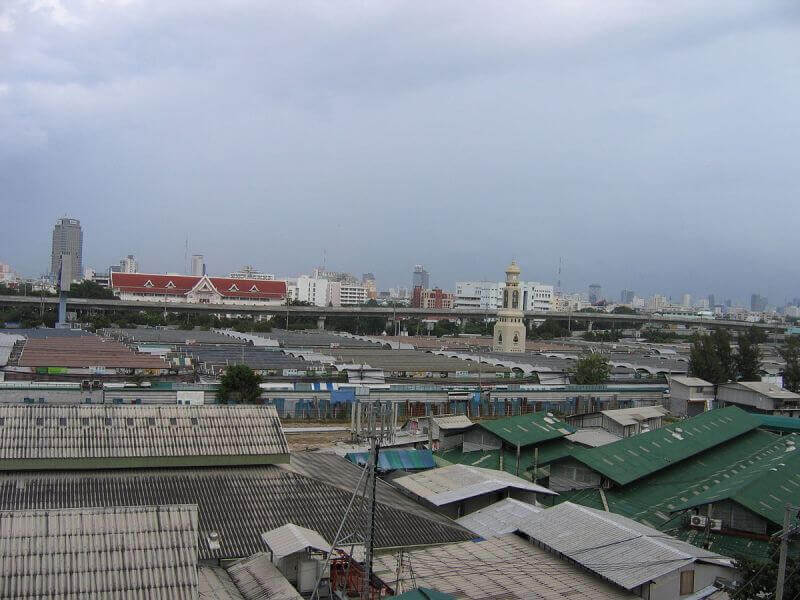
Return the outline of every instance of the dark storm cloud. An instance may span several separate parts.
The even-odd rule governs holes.
[[[798,230],[796,150],[800,136],[800,55],[797,51],[798,11],[794,2],[475,2],[273,3],[241,0],[222,4],[195,1],[12,1],[0,4],[0,177],[4,234],[0,240],[0,258],[30,275],[46,269],[51,223],[64,212],[82,219],[85,231],[85,263],[101,268],[132,252],[148,270],[181,270],[187,233],[191,251],[205,253],[212,272],[225,272],[246,262],[286,275],[310,270],[326,252],[329,267],[377,274],[382,285],[407,284],[413,263],[425,262],[437,284],[450,287],[456,279],[497,278],[512,255],[522,263],[525,278],[553,281],[559,256],[564,256],[566,287],[582,288],[595,279],[611,290],[744,296],[759,290],[775,302],[799,293],[794,231]]]

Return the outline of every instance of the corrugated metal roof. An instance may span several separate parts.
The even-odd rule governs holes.
[[[210,565],[200,565],[198,568],[198,600],[244,600],[244,598],[231,578],[228,573],[223,567]]]
[[[261,537],[262,533],[289,523],[294,523],[317,531],[328,540],[334,537],[353,492],[270,465],[250,467],[159,469],[69,472],[0,473],[0,510],[93,506],[100,502],[110,506],[174,504],[197,504],[199,508],[199,555],[201,559],[243,558],[268,549]],[[442,543],[471,539],[473,534],[451,521],[429,519],[379,500],[376,512],[376,543],[379,548]],[[357,534],[361,527],[361,515],[356,511],[350,513],[342,535]],[[210,532],[218,532],[219,550],[209,544]]]
[[[418,588],[396,596],[390,597],[395,600],[457,600],[454,596],[449,595],[430,588]]]
[[[484,541],[453,544],[403,552],[398,588],[403,591],[421,587],[428,587],[464,600],[563,600],[567,598],[585,598],[595,600],[632,599],[634,595],[602,580],[587,572],[513,534],[507,534]],[[378,555],[374,562],[375,574],[393,585],[397,579],[399,554]]]
[[[500,469],[500,450],[476,451],[464,452],[460,446],[435,453],[435,458],[449,464],[461,464],[492,469]],[[552,440],[538,446],[538,466],[543,466],[558,459],[569,455],[572,450],[580,448],[565,438]],[[534,448],[525,448],[520,451],[519,471],[520,475],[532,468],[534,458]],[[506,447],[503,452],[503,470],[512,474],[516,474],[516,450]]]
[[[382,471],[405,470],[418,470],[434,468],[435,464],[431,450],[381,449],[378,456],[378,469]],[[354,464],[362,467],[368,463],[369,459],[369,452],[353,452],[345,454],[345,458]]]
[[[800,499],[800,436],[793,434],[781,438],[782,444],[777,444],[774,450],[756,460],[752,460],[736,472],[720,479],[718,483],[688,500],[674,505],[672,510],[677,511],[718,501],[728,499],[738,503],[775,524],[782,526],[786,504],[798,505]]]
[[[48,468],[58,468],[61,462],[73,468],[76,461],[91,459],[95,464],[87,468],[126,466],[123,461],[139,458],[186,459],[187,464],[197,465],[201,457],[226,456],[234,463],[237,456],[259,456],[265,458],[288,454],[288,446],[275,408],[271,406],[215,405],[199,406],[73,405],[0,405],[0,470]],[[178,466],[176,460],[169,466]]]
[[[744,471],[785,450],[785,443],[776,435],[762,430],[756,429],[714,448],[626,485],[605,490],[606,501],[611,511],[631,518],[660,530],[676,535],[681,526],[681,517],[673,512],[677,506]],[[595,508],[603,508],[603,503],[596,488],[563,493],[554,499],[556,503],[567,500]]]
[[[460,518],[456,522],[472,531],[482,538],[488,538],[516,531],[530,516],[543,510],[537,507],[512,498],[507,498]]]
[[[302,597],[286,578],[272,563],[268,554],[264,553],[258,553],[251,557],[235,563],[228,568],[228,573],[235,583],[244,600],[301,600]]]
[[[800,418],[796,418],[762,414],[755,414],[754,416],[759,419],[761,424],[760,427],[771,431],[790,432],[800,432]]]
[[[144,598],[194,599],[197,595],[197,549],[198,514],[196,506],[136,506],[69,509],[50,508],[41,510],[0,511],[0,597],[20,599],[29,598],[113,598],[137,600]]]
[[[621,409],[604,410],[600,413],[622,425],[633,425],[645,420],[662,417],[668,412],[661,407],[653,406],[644,406],[640,407],[633,407]]]
[[[585,429],[579,429],[574,433],[565,437],[569,441],[584,446],[593,447],[597,447],[616,442],[622,438],[601,428],[587,428]]]
[[[690,387],[709,387],[715,385],[707,381],[697,377],[681,376],[676,375],[668,377],[670,382],[674,381],[680,384]]]
[[[290,463],[280,467],[324,482],[337,487],[351,494],[361,479],[362,469],[342,457],[332,453],[322,452],[293,453]],[[465,529],[461,528],[448,518],[409,498],[390,484],[379,478],[376,483],[376,495],[379,502],[407,512],[413,513],[425,519],[434,521],[449,527],[457,527],[462,530],[465,539],[469,539],[469,532]]]
[[[493,420],[482,421],[477,425],[493,433],[511,445],[527,446],[562,437],[574,432],[574,428],[558,418],[550,417],[545,413],[539,412]]]
[[[617,442],[590,449],[576,449],[570,454],[576,459],[620,485],[626,484],[665,468],[757,428],[759,424],[758,419],[736,407],[728,407],[703,413],[697,416],[648,432],[625,438]]]
[[[448,430],[453,429],[464,429],[473,425],[473,422],[465,415],[450,415],[448,416],[444,416],[432,417],[432,419],[440,429]]]
[[[726,389],[733,389],[746,390],[763,395],[769,398],[775,399],[794,400],[800,400],[800,395],[775,384],[763,381],[753,382],[741,382],[723,384],[719,386],[719,391]]]
[[[520,526],[520,530],[534,540],[553,551],[564,555],[589,570],[629,590],[699,560],[730,566],[729,558],[698,548],[620,515],[566,502],[532,516]]]
[[[316,531],[296,525],[292,523],[287,524],[263,533],[262,538],[272,553],[275,561],[289,555],[309,549],[325,552],[330,552],[331,544]]]
[[[441,506],[454,502],[509,488],[535,492],[554,496],[553,491],[502,471],[456,464],[408,475],[395,479],[394,483],[411,493],[437,506]]]

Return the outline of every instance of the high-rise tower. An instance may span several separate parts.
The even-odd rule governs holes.
[[[525,352],[525,335],[526,335],[519,279],[520,269],[514,260],[506,269],[506,284],[503,293],[503,306],[498,312],[498,319],[494,328],[494,334],[493,351],[498,352]]]
[[[83,239],[81,226],[79,220],[64,217],[58,220],[54,228],[52,236],[51,263],[51,274],[53,281],[68,283],[81,278],[83,273],[82,252],[82,243]]]

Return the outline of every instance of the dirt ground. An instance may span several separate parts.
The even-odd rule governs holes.
[[[335,432],[300,434],[287,434],[286,436],[290,451],[300,451],[318,449],[333,445],[337,441],[350,442],[350,434],[347,430],[343,432]]]

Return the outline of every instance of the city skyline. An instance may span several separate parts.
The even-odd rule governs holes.
[[[687,296],[692,299],[689,306],[695,307],[701,303],[715,297],[715,293],[700,293],[686,292],[666,293],[664,289],[644,292],[628,288],[617,290],[608,290],[596,282],[572,289],[562,285],[561,292],[568,294],[582,294],[592,302],[593,287],[602,290],[596,300],[602,300],[615,305],[620,293],[627,293],[630,297],[644,300],[662,295],[674,305],[684,304]],[[102,267],[84,262],[85,267],[99,273],[109,273],[114,270],[126,272],[134,272],[160,274],[180,274],[191,275],[206,274],[205,254],[194,254],[184,257],[184,268],[176,270],[139,268],[139,261],[136,254],[127,254],[118,262],[111,261],[108,267]],[[421,268],[425,278],[430,284],[425,289],[440,288],[444,290],[454,290],[458,283],[471,282],[485,282],[500,283],[502,278],[482,277],[462,277],[447,285],[429,281],[431,273],[425,264],[415,263],[411,271],[411,278],[415,281]],[[789,296],[777,302],[755,291],[741,298],[719,295],[717,304],[730,303],[734,306],[752,306],[753,298],[759,297],[765,306],[782,306],[794,301],[798,296]],[[319,265],[298,272],[284,273],[279,269],[275,270],[278,279],[294,278],[307,276],[325,265]],[[404,288],[409,292],[413,291],[414,283],[406,285],[402,281],[391,283],[376,278],[380,290]],[[237,273],[240,266],[218,272],[207,270],[210,276],[224,276]],[[557,281],[543,278],[531,278],[544,284],[556,286]],[[56,220],[56,229],[62,222],[76,220],[66,216]],[[353,273],[361,272],[357,269],[342,269],[342,273]],[[19,272],[23,276],[31,277],[31,274]],[[4,263],[13,269],[14,265],[10,263]],[[135,265],[132,271],[127,265]],[[42,271],[41,277],[47,273]],[[622,304],[630,304],[621,300]],[[370,271],[369,276],[375,276]],[[189,249],[184,247],[185,253]],[[558,271],[555,277],[559,278]],[[81,246],[83,238],[81,233]]]
[[[458,6],[446,2],[421,8],[403,3],[329,8],[243,2],[241,12],[211,5],[198,12],[194,3],[54,3],[38,6],[22,1],[2,6],[0,20],[6,59],[0,65],[0,171],[5,221],[12,223],[0,241],[0,258],[22,273],[44,273],[52,219],[65,212],[80,219],[86,233],[84,263],[102,268],[130,253],[159,271],[183,271],[186,234],[192,251],[206,255],[209,272],[225,273],[247,264],[287,274],[304,272],[322,262],[357,274],[369,269],[389,285],[408,282],[409,265],[426,264],[433,284],[448,287],[463,279],[492,279],[514,257],[534,279],[555,283],[558,261],[563,256],[562,286],[579,291],[597,280],[612,299],[624,288],[639,292],[746,299],[755,292],[778,304],[796,296],[800,273],[791,232],[800,228],[794,160],[800,129],[795,107],[800,101],[794,48],[799,14],[795,6],[779,3],[682,1],[646,6],[624,3],[597,11],[549,1],[530,11],[523,4]]]

